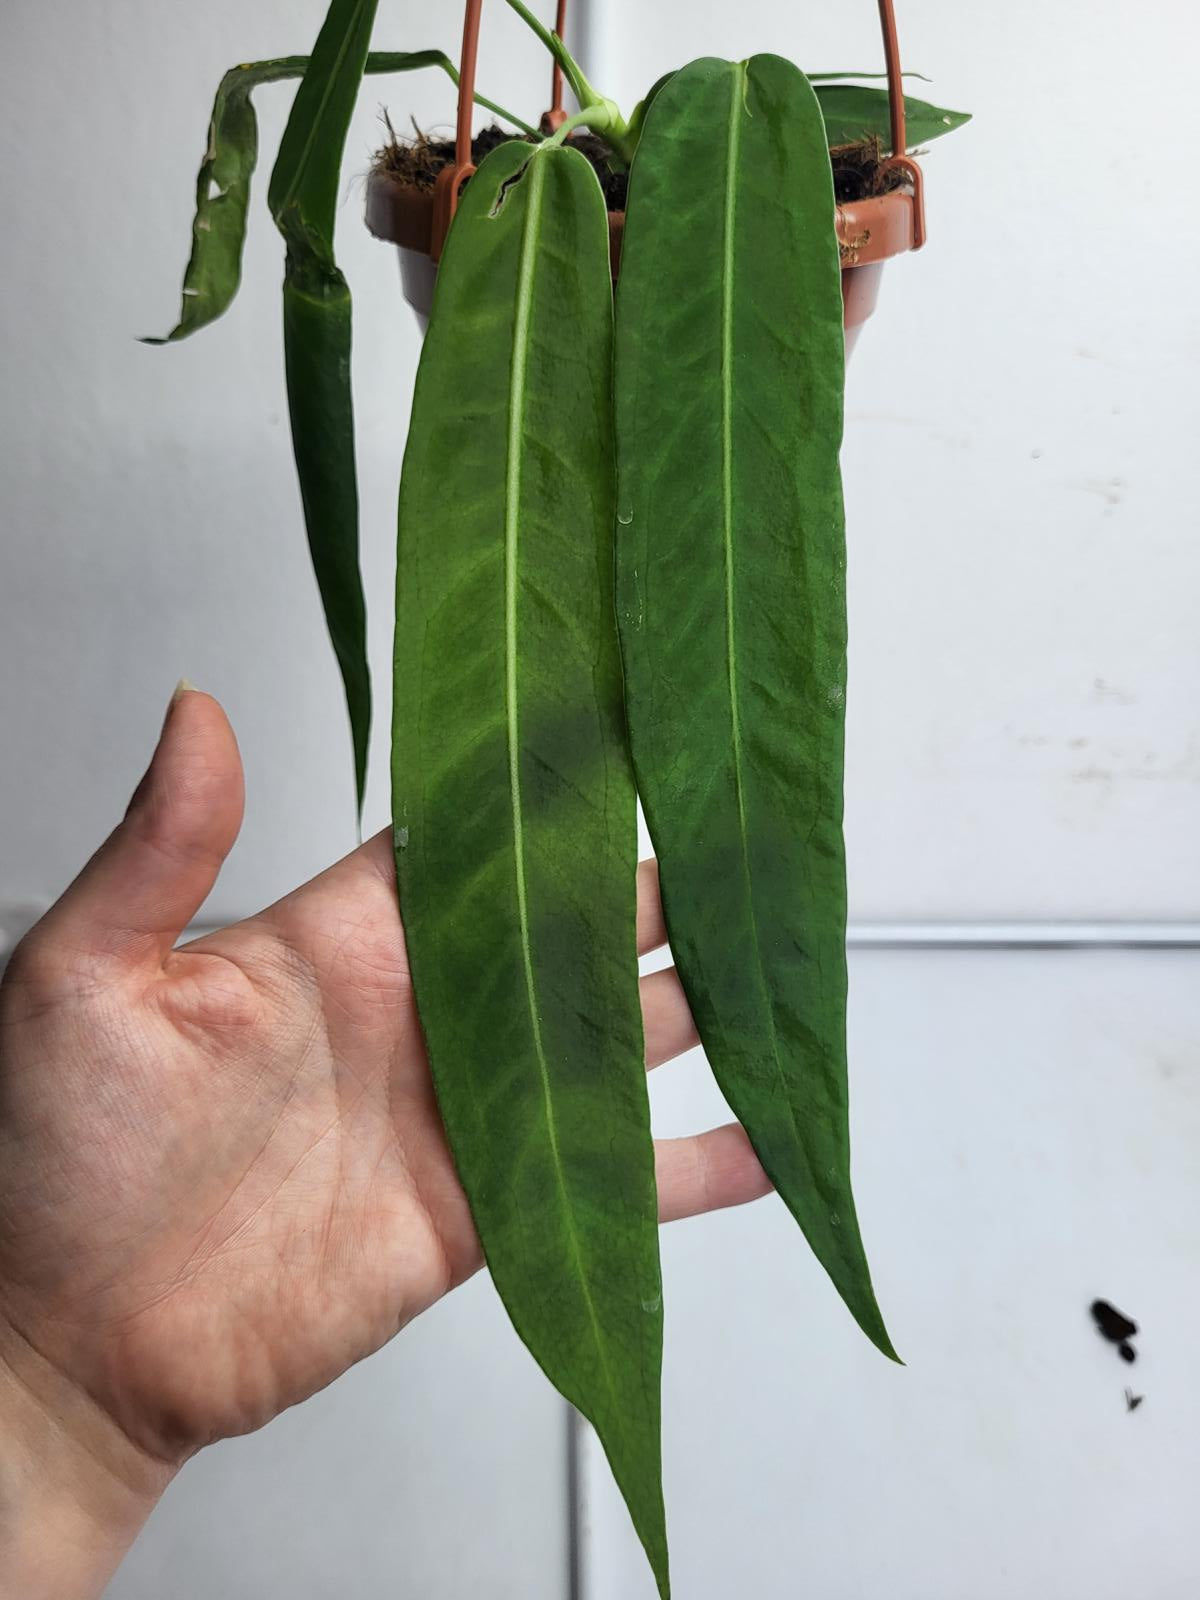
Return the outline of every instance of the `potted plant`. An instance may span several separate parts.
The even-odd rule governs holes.
[[[415,389],[400,492],[393,703],[393,820],[399,891],[417,1000],[446,1130],[495,1283],[521,1336],[554,1383],[596,1426],[664,1596],[669,1588],[659,1440],[662,1297],[634,935],[636,804],[640,794],[658,857],[671,948],[713,1071],[777,1189],[868,1338],[895,1356],[872,1290],[850,1188],[845,1042],[845,879],[841,827],[845,655],[844,540],[839,469],[845,348],[873,307],[883,259],[924,242],[922,181],[905,130],[927,140],[967,119],[903,97],[891,0],[881,0],[889,90],[804,72],[778,56],[694,61],[659,81],[628,117],[591,85],[560,37],[511,0],[554,57],[553,106],[536,128],[474,92],[480,0],[467,0],[461,73],[440,52],[370,53],[376,0],[333,0],[311,56],[240,66],[225,76],[214,104],[176,340],[220,316],[236,292],[257,141],[252,89],[279,77],[301,78],[267,195],[287,248],[283,321],[292,433],[312,559],[348,699],[361,808],[370,713],[349,375],[351,296],[333,255],[335,201],[346,128],[362,74],[438,66],[460,83],[455,143],[388,147],[368,184],[368,225],[404,251],[406,293],[430,321]],[[470,138],[473,102],[518,130]],[[566,115],[564,77],[580,107]]]

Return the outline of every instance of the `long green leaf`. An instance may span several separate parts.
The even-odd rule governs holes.
[[[672,71],[664,74],[655,81],[642,100],[635,105],[628,122],[628,136],[636,143],[640,138],[646,117],[657,96],[674,75]]]
[[[378,0],[331,0],[309,67],[300,82],[270,180],[267,203],[290,247],[294,246],[288,227],[293,218],[304,243],[331,253],[342,154],[350,119],[364,71]]]
[[[624,737],[619,656],[613,616],[613,459],[611,409],[611,296],[604,198],[586,159],[571,149],[508,144],[489,155],[465,192],[447,243],[416,387],[400,497],[393,745],[393,810],[400,896],[416,993],[444,1123],[496,1285],[519,1333],[553,1382],[596,1426],[665,1596],[667,1561],[660,1479],[659,1398],[662,1322],[654,1179],[634,948],[635,790]]]
[[[332,0],[293,104],[269,184],[268,205],[287,246],[284,287],[284,341],[291,434],[310,551],[327,625],[342,676],[352,736],[358,814],[361,818],[365,790],[371,715],[371,689],[366,643],[366,616],[359,561],[358,502],[351,378],[352,310],[350,290],[335,261],[333,247],[339,177],[345,141],[363,73],[378,0]]]
[[[259,157],[257,119],[251,95],[262,84],[304,77],[311,57],[300,55],[240,65],[225,74],[217,90],[210,121],[207,151],[198,173],[190,259],[185,272],[179,320],[168,336],[143,339],[150,344],[177,342],[212,322],[227,310],[239,288],[251,179]],[[370,52],[364,69],[368,75],[402,73],[429,67],[441,68],[457,85],[459,71],[441,50],[413,52]],[[535,130],[479,93],[474,100],[530,135]]]
[[[746,63],[695,61],[663,88],[650,112],[632,174],[617,306],[618,600],[630,734],[638,783],[656,850],[672,950],[714,1073],[773,1181],[865,1333],[893,1355],[872,1289],[850,1186],[845,1030],[845,874],[841,825],[845,659],[844,534],[838,457],[843,417],[843,332],[832,179],[820,111],[804,75],[779,57],[758,56]]]
[[[371,688],[366,649],[366,611],[358,557],[358,509],[351,382],[352,307],[349,288],[339,271],[292,258],[283,285],[285,368],[292,440],[311,560],[331,641],[344,686],[353,742],[357,803],[361,814],[365,784],[371,713]]]
[[[830,147],[855,143],[870,137],[878,138],[885,153],[891,153],[890,99],[886,90],[844,83],[819,83],[815,91],[825,124],[827,141]],[[905,101],[908,147],[912,149],[952,132],[971,120],[971,114],[948,110],[906,95]]]

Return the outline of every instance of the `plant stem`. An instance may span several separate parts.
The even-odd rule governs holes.
[[[549,145],[562,145],[572,131],[581,126],[587,126],[592,132],[605,135],[609,132],[611,117],[609,102],[589,105],[567,118],[545,143]]]
[[[509,5],[535,33],[560,65],[573,93],[581,106],[599,103],[603,98],[592,88],[585,75],[560,38],[545,27],[521,0],[506,0]]]
[[[619,163],[626,167],[631,163],[637,136],[631,137],[629,126],[615,102],[595,90],[560,38],[546,28],[521,0],[507,0],[508,4],[536,34],[559,64],[580,106],[587,109],[593,130],[600,131],[600,123],[595,120],[602,112],[605,119],[603,130],[605,138]]]
[[[527,135],[536,136],[537,130],[521,118],[497,103],[477,92],[472,96],[475,103],[490,111]],[[447,58],[441,65],[457,87],[460,81],[460,72]]]

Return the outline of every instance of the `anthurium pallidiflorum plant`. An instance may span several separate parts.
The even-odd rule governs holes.
[[[779,1192],[861,1328],[886,1355],[895,1355],[873,1293],[850,1186],[845,1029],[845,877],[841,822],[846,653],[842,496],[843,329],[831,151],[868,142],[888,154],[888,94],[844,74],[807,74],[779,56],[696,60],[659,81],[627,119],[519,0],[508,0],[556,55],[580,109],[551,135],[478,96],[515,133],[489,152],[463,190],[446,244],[415,390],[400,490],[393,710],[393,814],[399,893],[418,1005],[445,1127],[494,1280],[517,1330],[556,1387],[595,1424],[664,1596],[670,1591],[660,1469],[661,1279],[635,943],[636,801],[640,794],[658,858],[670,945],[715,1077]],[[219,317],[236,294],[257,140],[252,91],[279,78],[301,80],[267,192],[285,246],[284,333],[292,435],[311,555],[348,702],[361,810],[370,715],[350,384],[351,297],[332,250],[339,174],[349,119],[363,74],[455,67],[440,51],[370,52],[377,0],[333,0],[312,54],[234,67],[217,90],[175,341]],[[628,173],[625,228],[615,306],[596,137],[605,173]],[[908,126],[919,143],[958,127],[966,116],[908,99]]]

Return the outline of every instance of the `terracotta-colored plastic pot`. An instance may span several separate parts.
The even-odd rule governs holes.
[[[852,350],[863,325],[876,308],[884,260],[911,248],[917,204],[912,188],[906,188],[837,208],[837,231],[843,259],[842,284],[847,354]],[[367,187],[366,224],[373,235],[398,246],[403,293],[424,328],[431,310],[436,273],[433,246],[434,195],[431,190],[419,190],[379,171],[372,175]],[[614,279],[618,273],[624,212],[609,213],[610,249]]]
[[[431,308],[438,260],[463,182],[475,171],[471,161],[471,119],[481,0],[466,0],[455,162],[441,171],[434,189],[419,189],[383,172],[372,173],[367,186],[366,225],[373,235],[398,246],[404,296],[425,328]],[[904,183],[886,194],[838,206],[835,223],[842,259],[842,285],[847,355],[852,351],[862,327],[876,307],[883,264],[888,258],[923,246],[925,235],[922,173],[915,162],[903,154],[891,157],[886,164],[903,170]],[[899,54],[892,0],[878,0],[889,83],[892,150],[906,150],[905,110]],[[614,281],[618,274],[625,213],[609,212],[610,256]],[[563,122],[561,73],[555,65],[552,86],[552,108],[545,119],[552,128]],[[559,0],[557,30],[562,33],[566,0]]]

